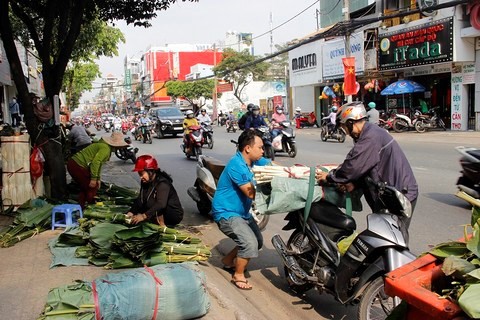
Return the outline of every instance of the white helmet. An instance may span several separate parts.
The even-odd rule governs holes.
[[[359,102],[353,102],[355,103],[350,103],[343,106],[342,105],[341,122],[343,124],[350,120],[356,121],[361,120],[367,118],[367,113],[363,103]]]
[[[194,114],[192,110],[187,110],[185,113],[186,117],[188,118],[192,118]]]
[[[298,107],[294,110],[297,112],[301,112],[301,108],[299,107]]]

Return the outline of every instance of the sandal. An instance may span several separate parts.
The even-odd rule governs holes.
[[[246,285],[249,285],[248,280],[236,280],[232,279],[231,282],[234,286],[241,290],[252,290],[253,287],[252,286],[246,287],[243,286],[243,287],[238,284],[238,283],[242,283]]]

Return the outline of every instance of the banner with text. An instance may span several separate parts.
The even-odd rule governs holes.
[[[379,56],[379,70],[386,70],[452,61],[453,57],[453,17],[443,19],[434,21],[414,27],[409,27],[396,31],[379,34],[379,41],[380,45]]]
[[[341,79],[344,75],[344,68],[342,58],[346,58],[345,45],[345,38],[341,38],[336,40],[326,41],[322,47],[322,56],[323,78],[324,80],[331,79]],[[355,70],[357,75],[364,73],[364,64],[365,60],[364,53],[364,34],[362,30],[361,32],[353,33],[350,37],[350,49],[351,53],[350,56],[355,57]]]

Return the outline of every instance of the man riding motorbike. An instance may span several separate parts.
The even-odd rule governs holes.
[[[199,125],[199,121],[194,117],[194,114],[192,110],[187,110],[185,113],[185,118],[183,122],[184,135],[183,140],[183,148],[185,153],[190,153],[190,147],[188,136],[190,133],[189,127],[194,125],[198,126]]]
[[[418,195],[418,186],[411,167],[405,155],[398,144],[388,132],[373,124],[368,122],[366,109],[361,102],[354,102],[343,106],[341,116],[341,125],[354,140],[355,144],[339,167],[329,172],[317,171],[316,178],[319,183],[327,181],[343,185],[344,191],[351,191],[355,188],[362,188],[366,199],[373,212],[377,212],[384,207],[378,200],[378,195],[365,182],[366,177],[376,182],[384,182],[402,192],[411,204],[412,214]],[[411,217],[399,217],[407,229],[410,223]]]
[[[338,110],[336,106],[332,106],[328,118],[329,118],[329,122],[327,125],[329,134],[331,134],[333,132],[334,132],[336,126],[337,110]]]
[[[200,113],[197,117],[198,122],[201,124],[204,123],[202,124],[208,125],[212,122],[210,117],[207,113],[206,109],[202,109],[201,108]]]
[[[247,106],[247,112],[240,117],[238,121],[238,125],[241,130],[244,130],[245,128],[245,124],[247,119],[252,113],[252,109],[255,105],[253,103],[249,103]]]
[[[271,128],[272,139],[273,139],[278,135],[281,133],[282,127],[281,123],[285,121],[287,121],[286,114],[285,116],[283,108],[281,105],[277,105],[275,109],[275,113],[272,115],[271,124]]]
[[[260,114],[260,110],[259,106],[255,105],[252,108],[252,113],[247,119],[245,123],[245,129],[255,129],[261,126],[267,126],[267,124],[264,119]]]

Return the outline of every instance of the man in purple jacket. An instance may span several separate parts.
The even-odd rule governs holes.
[[[375,182],[384,182],[402,192],[411,203],[413,211],[418,195],[418,186],[411,167],[405,155],[398,144],[387,131],[373,124],[368,122],[366,110],[362,103],[358,102],[344,107],[341,116],[341,124],[350,136],[354,139],[355,143],[343,162],[338,168],[327,173],[317,171],[316,178],[318,182],[325,181],[343,184],[346,190],[350,191],[357,187],[362,188],[366,199],[373,212],[380,210],[377,193],[365,184],[365,178],[369,177]],[[411,218],[401,218],[407,229]]]

